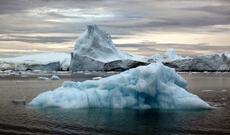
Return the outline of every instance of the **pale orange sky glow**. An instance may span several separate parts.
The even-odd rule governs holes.
[[[201,1],[193,0],[140,0],[114,1],[110,0],[86,1],[63,0],[58,1],[52,0],[2,0],[0,3],[0,57],[4,57],[35,53],[52,51],[57,52],[69,52],[73,49],[75,41],[81,32],[83,32],[88,24],[97,24],[103,30],[107,31],[113,38],[114,43],[122,50],[132,54],[151,55],[163,52],[168,48],[175,48],[179,54],[192,55],[200,55],[213,53],[217,53],[225,51],[230,51],[230,7],[230,2],[227,0],[205,0]]]

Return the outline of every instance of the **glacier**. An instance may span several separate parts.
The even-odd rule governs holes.
[[[171,68],[167,67],[160,63],[153,63],[146,66],[140,66],[115,75],[97,80],[87,80],[83,82],[76,82],[68,81],[64,82],[62,86],[56,89],[42,93],[33,99],[29,104],[29,106],[38,107],[49,107],[72,108],[117,108],[140,109],[209,109],[212,107],[207,103],[197,96],[193,94],[186,91],[187,82]]]

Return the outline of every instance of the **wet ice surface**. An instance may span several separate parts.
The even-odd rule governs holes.
[[[191,110],[198,109],[212,109],[206,102],[201,99],[196,95],[192,94],[185,90],[187,86],[187,82],[179,75],[174,70],[159,63],[154,64],[150,64],[147,66],[140,66],[136,68],[128,70],[118,74],[95,81],[90,80],[79,82],[65,81],[61,87],[40,94],[31,101],[28,105],[35,107],[49,107],[72,108],[118,108],[141,109],[187,109]]]
[[[196,94],[212,105],[217,107],[217,109],[209,111],[170,111],[148,110],[144,110],[140,111],[136,110],[120,109],[61,109],[55,108],[35,109],[26,107],[21,104],[15,104],[11,103],[11,99],[26,96],[28,102],[38,94],[46,90],[55,88],[60,86],[64,80],[80,80],[91,79],[99,76],[103,77],[103,73],[92,75],[91,73],[87,73],[87,75],[81,74],[76,74],[70,79],[60,76],[65,79],[54,81],[50,80],[46,81],[34,79],[14,80],[5,80],[1,79],[0,84],[0,134],[68,134],[74,133],[77,134],[155,134],[224,134],[230,134],[230,73],[198,73],[194,74],[184,73],[180,73],[188,82],[190,92]]]

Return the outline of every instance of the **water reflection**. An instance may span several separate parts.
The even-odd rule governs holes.
[[[172,111],[150,110],[138,110],[102,109],[71,109],[49,108],[44,108],[42,109],[25,107],[24,105],[16,105],[11,103],[11,99],[17,97],[26,96],[29,102],[37,95],[46,90],[53,89],[60,86],[62,82],[58,81],[23,80],[25,81],[16,85],[16,80],[0,80],[0,134],[12,134],[10,135],[19,134],[46,134],[50,135],[69,134],[91,134],[95,135],[99,134],[108,135],[114,134],[118,135],[137,134],[145,135],[152,134],[218,134],[230,134],[230,99],[229,101],[230,93],[230,73],[197,73],[195,74],[181,73],[184,78],[188,81],[188,90],[193,93],[198,95],[204,100],[218,105],[217,109],[209,111],[194,111],[190,112],[186,111]],[[85,76],[79,74],[74,78],[83,80],[91,78],[91,75]]]
[[[92,130],[106,130],[109,132],[117,131],[123,133],[135,133],[139,134],[142,133],[149,134],[158,132],[165,133],[174,132],[176,133],[191,126],[190,120],[195,120],[199,119],[204,118],[209,111],[173,111],[151,110],[146,110],[112,109],[67,109],[49,108],[44,109],[38,109],[37,111],[43,115],[42,117],[48,118],[49,120],[54,122],[55,124],[59,125],[59,128],[63,128],[74,129],[74,128],[79,129],[79,127],[86,128],[92,128]]]

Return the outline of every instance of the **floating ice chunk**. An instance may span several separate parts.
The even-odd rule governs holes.
[[[93,77],[92,80],[98,80],[102,78],[103,77]]]
[[[49,78],[45,77],[38,77],[39,80],[49,80]]]
[[[147,66],[142,66],[123,72],[119,74],[97,80],[89,80],[82,82],[66,82],[60,87],[52,91],[49,91],[42,93],[32,100],[29,105],[39,107],[50,107],[73,108],[93,108],[97,107],[116,108],[146,109],[156,108],[157,109],[207,109],[211,108],[209,105],[197,96],[190,93],[185,90],[187,84],[185,80],[175,72],[175,70],[165,66],[159,63],[154,63]]]
[[[51,78],[51,80],[60,80],[60,77],[56,75],[52,75]]]
[[[26,96],[24,96],[22,97],[13,99],[12,102],[13,103],[17,104],[22,103],[25,105],[26,103]]]
[[[89,71],[85,71],[84,73],[85,75],[89,75],[93,73]]]
[[[224,89],[222,90],[220,91],[222,92],[224,92],[228,91]]]
[[[212,92],[214,90],[202,90],[202,92]]]

